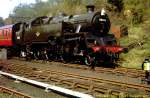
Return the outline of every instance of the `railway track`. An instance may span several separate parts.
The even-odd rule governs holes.
[[[106,72],[104,73],[116,74],[120,74],[135,78],[142,77],[146,76],[145,75],[144,71],[139,69],[127,68],[123,67],[113,68],[108,68],[100,67],[96,67],[94,71],[98,73],[102,73]],[[64,64],[64,66],[76,68],[87,70],[89,69],[89,67],[84,65],[72,64]]]
[[[85,93],[89,93],[94,95],[95,93],[110,94],[116,96],[120,96],[118,95],[123,94],[125,95],[129,93],[130,89],[139,90],[144,91],[148,93],[150,92],[150,86],[139,84],[132,84],[115,81],[106,79],[96,78],[85,76],[84,76],[77,74],[63,72],[59,71],[49,70],[44,70],[42,69],[29,66],[25,65],[27,66],[12,64],[8,66],[11,73],[12,71],[14,75],[15,74],[23,76],[27,78],[28,78],[44,82],[53,83],[56,85],[63,85],[64,87],[64,84],[67,85],[67,88],[75,89],[79,88],[84,90]]]
[[[29,96],[20,92],[13,90],[12,89],[1,86],[0,87],[0,93],[1,93],[6,96],[8,97],[6,98],[35,98],[30,96]],[[4,98],[3,96],[2,98]]]
[[[145,72],[143,70],[131,68],[121,67],[111,68],[99,67],[95,67],[95,70],[94,71],[98,73],[107,73],[119,75],[122,75],[134,78],[143,77],[145,76]],[[55,62],[51,61],[53,62],[47,61],[46,62],[46,63],[51,64],[53,63],[54,65],[56,63],[60,65],[73,68],[86,70],[90,70],[90,67],[86,65],[74,64],[66,64],[59,62]],[[39,60],[33,60],[30,62],[36,63],[45,64],[45,61]],[[18,58],[17,58],[13,58],[17,60],[23,60]]]
[[[140,77],[144,77],[145,75],[144,71],[139,69],[129,68],[122,67],[112,68],[99,67],[95,67],[95,70],[94,71],[98,73],[107,73],[119,75],[124,75],[130,77],[136,78]],[[90,67],[85,65],[73,64],[65,64],[60,62],[56,62],[64,66],[73,68],[86,70],[90,70]],[[41,61],[32,61],[35,62],[40,63],[41,64],[45,64]],[[50,63],[56,63],[54,62],[47,62]]]

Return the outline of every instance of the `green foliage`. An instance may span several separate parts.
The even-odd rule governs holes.
[[[150,50],[149,52],[150,46],[150,41],[149,36],[150,36],[147,31],[145,31],[141,25],[137,25],[139,26],[130,27],[129,32],[129,33],[128,37],[120,39],[120,44],[124,46],[130,45],[129,44],[134,42],[141,41],[141,40],[145,42],[144,43],[142,46],[136,47],[128,52],[129,53],[123,54],[121,54],[121,58],[122,58],[125,60],[120,64],[125,67],[135,68],[139,68],[140,70],[141,66],[141,65],[143,61],[146,56],[150,56]]]
[[[0,91],[0,98],[9,98],[10,96],[10,94],[5,93],[1,93]],[[14,95],[12,96],[10,97],[12,98],[21,98],[18,96]]]
[[[124,6],[123,0],[107,0],[108,3],[115,7],[115,11],[120,12],[123,10]]]
[[[3,26],[4,25],[4,21],[2,17],[0,17],[0,26]]]
[[[62,2],[59,2],[57,6],[54,8],[58,10],[55,11],[57,12],[51,11],[55,13],[53,14],[58,14],[59,12],[63,12],[69,14],[73,14],[77,13],[75,14],[80,13],[83,11],[83,6],[80,4],[82,4],[81,0],[62,0]]]
[[[13,12],[10,16],[14,18],[16,17],[18,19],[14,19],[14,21],[23,20],[28,20],[34,17],[43,16],[49,16],[56,15],[61,12],[63,12],[69,14],[76,14],[85,13],[86,11],[86,10],[85,6],[88,4],[94,4],[96,7],[96,9],[100,10],[103,6],[105,9],[106,5],[111,5],[111,8],[112,6],[115,11],[116,10],[113,15],[114,18],[117,10],[120,14],[120,16],[116,18],[121,18],[122,16],[122,21],[129,24],[129,23],[135,25],[133,24],[138,24],[146,20],[150,17],[149,12],[150,14],[150,10],[149,8],[150,4],[150,0],[48,0],[47,2],[43,2],[40,0],[36,0],[36,4],[32,4],[28,5],[23,4],[16,7]],[[124,18],[122,13],[120,13],[124,10],[124,11],[129,10],[131,11],[131,16],[130,16],[125,19]],[[29,17],[31,18],[24,19],[20,19],[17,17]],[[109,12],[111,13],[113,12]]]
[[[14,23],[15,22],[22,21],[26,21],[33,18],[40,16],[51,16],[56,15],[61,12],[63,12],[69,14],[75,14],[79,13],[78,14],[83,12],[84,10],[85,12],[85,6],[81,3],[83,3],[82,0],[48,0],[47,2],[43,2],[40,0],[36,0],[36,4],[32,4],[28,5],[24,4],[19,5],[14,9],[13,14],[10,14],[10,17],[13,18]]]
[[[27,21],[32,18],[36,16],[36,13],[33,9],[33,5],[20,4],[22,5],[18,5],[14,10],[12,15],[11,13],[9,16],[9,18],[11,18],[13,23],[23,21]]]
[[[136,42],[142,40],[144,41],[144,45],[140,47],[137,47],[133,49],[126,54],[121,54],[121,59],[122,57],[125,61],[121,63],[122,66],[127,67],[138,68],[140,69],[143,61],[146,56],[150,56],[150,50],[149,52],[150,46],[150,39],[148,39],[150,36],[150,18],[150,10],[149,8],[150,4],[150,0],[124,0],[124,4],[125,10],[124,8],[125,12],[127,10],[131,11],[131,14],[126,18],[124,23],[129,24],[129,36],[126,38],[119,39],[122,41],[120,41],[121,45],[128,45],[133,42]]]
[[[135,24],[141,23],[143,19],[143,11],[142,10],[138,10],[134,12],[133,11],[133,16],[132,23]]]
[[[146,19],[150,17],[150,9],[149,8],[150,4],[150,0],[124,0],[125,8],[125,10],[130,10],[132,13],[133,14],[129,17],[133,18],[131,20],[132,24],[137,24],[141,23],[145,20],[148,20]]]

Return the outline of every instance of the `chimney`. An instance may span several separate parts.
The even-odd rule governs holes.
[[[87,8],[87,12],[90,13],[94,12],[94,10],[95,6],[93,5],[87,5],[86,8]]]

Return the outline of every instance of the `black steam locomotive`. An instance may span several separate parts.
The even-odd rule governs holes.
[[[59,60],[67,62],[77,61],[83,64],[91,65],[92,64],[97,64],[103,62],[113,62],[119,59],[119,53],[123,52],[123,48],[117,45],[114,35],[108,33],[110,28],[110,21],[107,15],[104,10],[98,11],[99,12],[94,12],[94,6],[90,5],[88,6],[87,7],[88,13],[79,15],[73,15],[67,16],[64,14],[52,17],[47,17],[45,16],[36,18],[31,21],[27,23],[18,23],[13,25],[12,28],[12,46],[16,55],[19,56],[24,57],[28,60],[33,58],[34,59],[55,60]]]

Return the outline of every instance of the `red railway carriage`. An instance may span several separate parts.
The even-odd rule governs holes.
[[[13,41],[12,37],[13,33],[12,35],[12,29],[13,25],[8,25],[6,26],[0,27],[0,47],[4,47],[13,46]]]

